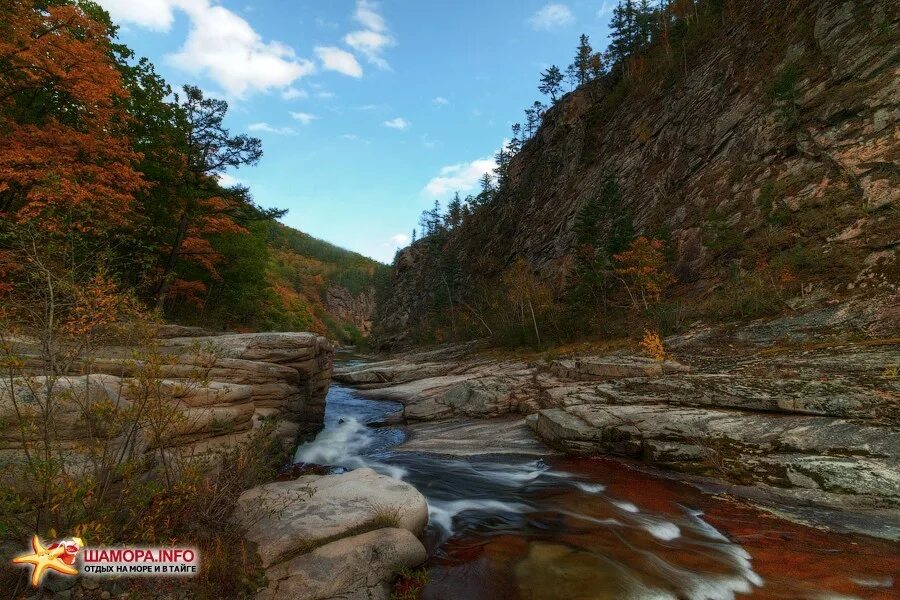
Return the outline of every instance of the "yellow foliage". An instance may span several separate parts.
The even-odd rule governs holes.
[[[648,329],[649,330],[645,330],[644,335],[640,343],[640,345],[647,355],[657,361],[662,362],[666,360],[667,356],[662,340],[659,334]]]

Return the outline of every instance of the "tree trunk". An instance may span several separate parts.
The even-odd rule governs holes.
[[[174,279],[175,270],[180,254],[181,248],[185,238],[189,223],[189,217],[186,209],[182,214],[176,234],[157,293],[156,303],[158,311],[162,312],[168,292]]]
[[[528,303],[531,314],[535,332],[538,346],[542,343],[540,341],[540,337],[535,315],[532,303],[529,297]]]

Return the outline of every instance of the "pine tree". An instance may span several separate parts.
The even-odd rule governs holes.
[[[481,192],[476,196],[475,200],[476,204],[481,205],[489,204],[493,199],[496,190],[495,188],[493,179],[490,173],[484,173],[479,181]]]
[[[591,80],[591,58],[594,54],[592,47],[590,45],[588,36],[585,34],[581,34],[574,61],[568,68],[570,78],[574,81],[576,85],[582,85]]]
[[[413,244],[416,242],[417,238],[417,232],[416,228],[414,228],[412,229],[411,240],[411,244]]]
[[[494,157],[496,164],[494,171],[498,189],[504,187],[508,176],[508,168],[510,160],[510,154],[502,147],[495,155]]]
[[[627,58],[634,52],[638,35],[636,19],[636,10],[633,0],[623,0],[613,10],[613,14],[610,24],[610,40],[609,52],[614,63],[618,64],[624,73]]]
[[[522,132],[522,126],[518,123],[514,123],[512,126],[512,137],[507,145],[507,149],[511,155],[517,154],[521,148],[523,141],[521,138]]]
[[[450,203],[449,201],[447,215],[445,221],[445,225],[449,230],[460,225],[462,218],[462,202],[457,191]]]
[[[517,153],[520,148],[523,141],[521,137],[522,133],[522,125],[519,123],[514,123],[511,128],[512,134],[512,138],[510,142],[510,147],[514,148],[514,153]]]
[[[563,80],[563,75],[558,66],[553,65],[542,73],[538,89],[540,92],[551,97],[552,102],[557,102],[557,96],[561,90],[561,84]]]

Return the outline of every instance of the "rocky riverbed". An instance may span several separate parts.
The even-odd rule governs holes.
[[[570,455],[627,457],[670,470],[711,477],[801,503],[880,514],[893,526],[881,528],[890,536],[900,535],[900,428],[900,381],[895,374],[900,361],[900,338],[840,334],[840,306],[816,313],[734,327],[698,327],[664,340],[671,359],[661,362],[642,356],[637,347],[581,349],[555,355],[514,356],[488,352],[475,344],[446,346],[398,355],[385,360],[336,368],[335,380],[358,388],[366,397],[401,402],[403,420],[435,424],[413,427],[412,443],[427,450],[438,429],[451,430],[446,421],[503,417],[503,422],[481,421],[489,445],[495,426],[505,440],[494,445],[514,444],[527,426],[550,447]]]

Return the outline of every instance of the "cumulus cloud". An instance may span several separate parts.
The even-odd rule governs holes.
[[[354,18],[364,29],[351,32],[344,37],[344,42],[349,46],[364,56],[371,63],[382,69],[388,69],[389,65],[383,56],[384,50],[395,44],[395,40],[388,32],[386,20],[379,14],[377,4],[369,0],[357,0]]]
[[[423,194],[431,197],[444,198],[457,191],[464,193],[469,192],[475,189],[479,181],[485,173],[492,173],[497,165],[493,158],[480,158],[467,163],[462,163],[446,166],[441,169],[438,175],[430,180],[423,189]]]
[[[173,4],[172,0],[145,0],[138,2],[131,0],[100,0],[100,4],[109,12],[115,22],[127,22],[158,31],[168,31],[174,21]]]
[[[396,117],[396,118],[386,121],[383,123],[386,127],[400,130],[404,130],[410,127],[411,123],[405,119],[401,117]]]
[[[351,77],[360,78],[363,74],[363,69],[356,59],[351,53],[336,47],[326,47],[318,46],[314,50],[326,70],[332,70]]]
[[[283,135],[291,135],[295,133],[293,129],[289,127],[275,127],[265,122],[258,122],[248,125],[247,130],[254,132],[259,132]]]
[[[572,24],[575,20],[571,10],[564,4],[552,3],[546,5],[539,10],[530,18],[529,22],[534,29],[541,30],[550,30]]]
[[[135,24],[155,30],[167,31],[173,23],[175,10],[187,14],[190,24],[186,40],[179,51],[167,57],[167,61],[175,67],[197,76],[203,75],[212,79],[229,95],[240,98],[251,92],[288,88],[294,81],[313,72],[316,68],[310,60],[298,57],[291,47],[281,42],[264,40],[245,19],[224,7],[212,4],[209,0],[100,0],[116,21]]]
[[[448,105],[449,101],[445,98],[441,96],[440,96],[433,98],[432,103],[439,106],[444,105]]]

